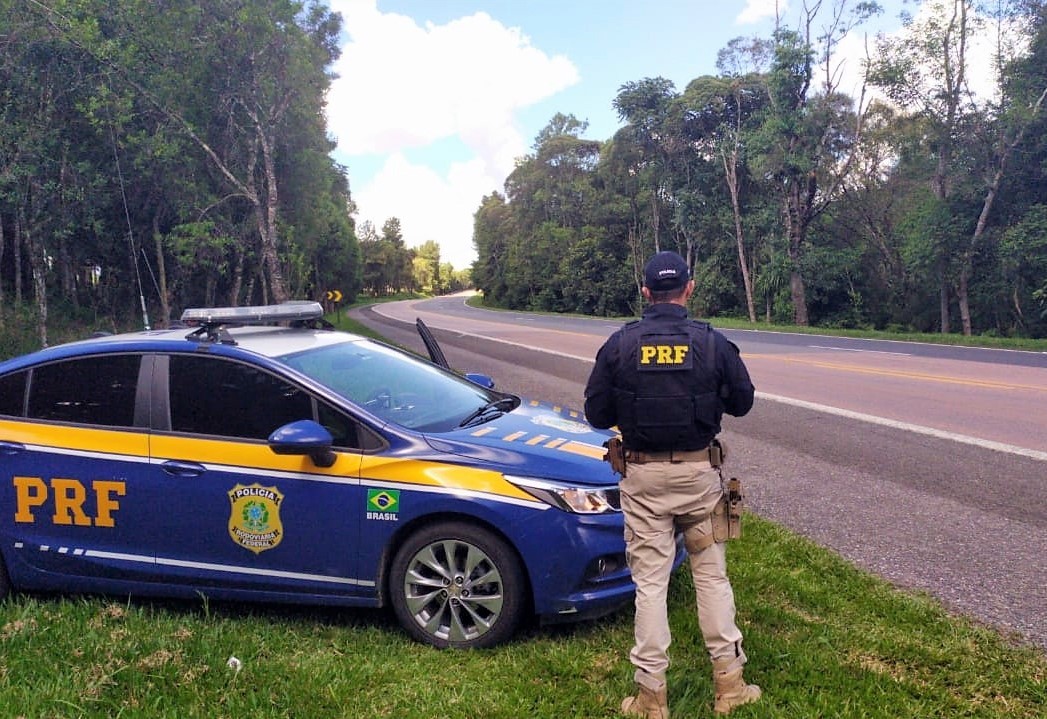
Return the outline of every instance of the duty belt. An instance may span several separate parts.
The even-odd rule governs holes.
[[[625,458],[628,463],[639,464],[654,462],[675,462],[702,461],[711,462],[709,447],[701,450],[644,451],[625,449]]]

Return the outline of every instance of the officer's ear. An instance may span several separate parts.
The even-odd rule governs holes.
[[[695,288],[695,283],[693,279],[691,279],[687,283],[683,297],[684,301],[688,300],[692,295]]]
[[[652,301],[650,289],[646,286],[642,286],[641,289],[642,298],[649,303]]]

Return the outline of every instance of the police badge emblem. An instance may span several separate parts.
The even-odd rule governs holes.
[[[284,496],[274,487],[264,487],[256,483],[249,486],[238,484],[228,493],[231,504],[231,511],[228,526],[229,533],[234,542],[257,554],[275,547],[282,541],[283,529],[279,512]]]

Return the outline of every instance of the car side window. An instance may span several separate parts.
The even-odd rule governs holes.
[[[277,376],[247,364],[210,356],[171,355],[170,359],[169,382],[171,429],[177,432],[244,438],[265,441],[274,430],[290,422],[314,417],[312,398],[305,391]]]
[[[108,354],[104,356],[77,358],[34,367],[30,375],[27,417],[35,419],[119,427],[134,427],[135,401],[141,356],[132,354],[122,355]]]
[[[22,416],[24,411],[25,389],[28,372],[22,371],[0,377],[0,415]]]
[[[354,419],[323,401],[318,401],[318,408],[317,421],[332,434],[332,443],[335,448],[368,451],[379,450],[385,445],[380,437]]]

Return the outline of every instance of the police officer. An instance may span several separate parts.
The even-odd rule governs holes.
[[[736,622],[733,592],[726,570],[724,535],[713,530],[713,512],[724,496],[720,473],[723,446],[715,440],[723,413],[742,417],[753,405],[754,389],[736,346],[705,323],[688,319],[686,304],[694,288],[686,262],[675,252],[657,252],[645,266],[642,293],[648,303],[641,320],[625,324],[600,347],[585,392],[585,413],[589,422],[600,429],[617,426],[622,435],[625,463],[620,485],[628,563],[636,586],[634,631],[635,643],[630,653],[637,693],[622,701],[622,713],[656,719],[669,719],[666,685],[667,652],[671,639],[667,615],[667,593],[675,551],[675,532],[683,531],[696,594],[700,627],[712,662],[715,693],[714,710],[721,715],[761,697],[759,686],[746,684],[741,673],[746,657]]]

